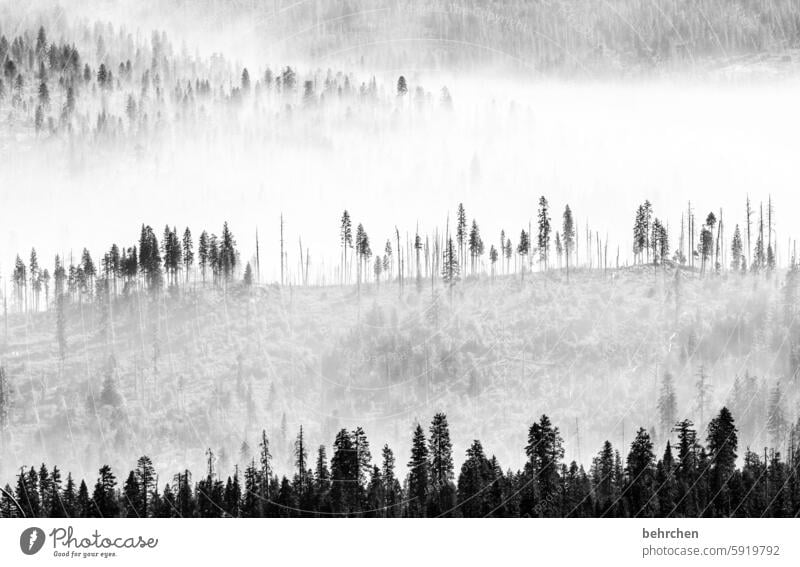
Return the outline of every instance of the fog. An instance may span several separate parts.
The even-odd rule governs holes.
[[[453,233],[458,204],[478,223],[487,251],[504,230],[516,248],[521,230],[535,229],[540,196],[549,200],[555,233],[566,205],[574,212],[580,248],[587,230],[607,244],[608,267],[634,264],[632,236],[636,209],[646,198],[669,231],[673,257],[689,203],[701,225],[709,211],[724,219],[723,259],[737,223],[744,231],[746,198],[751,200],[756,222],[760,204],[774,203],[771,238],[781,270],[790,264],[788,245],[798,236],[789,213],[799,205],[794,169],[800,150],[800,75],[791,63],[734,58],[703,66],[667,66],[648,73],[547,73],[533,57],[499,48],[490,61],[475,59],[476,42],[454,66],[432,64],[418,53],[437,42],[424,36],[413,50],[415,35],[378,38],[361,30],[345,48],[299,16],[277,18],[295,8],[276,3],[271,13],[249,21],[247,6],[200,13],[177,2],[158,14],[152,3],[96,2],[56,11],[52,2],[35,2],[25,11],[5,3],[0,31],[10,38],[24,31],[34,44],[39,22],[55,26],[49,41],[76,44],[91,73],[81,84],[82,69],[54,71],[42,82],[32,64],[14,102],[10,73],[0,105],[0,289],[10,304],[11,338],[1,351],[19,391],[14,461],[42,459],[63,430],[62,418],[79,420],[72,453],[55,453],[84,467],[102,458],[126,467],[127,452],[153,452],[160,467],[198,466],[206,436],[233,453],[262,426],[276,432],[288,413],[290,438],[301,423],[311,428],[312,445],[331,442],[334,425],[365,425],[374,436],[373,457],[384,440],[397,446],[399,464],[406,457],[410,425],[441,409],[452,416],[459,459],[468,440],[479,435],[511,466],[520,466],[528,418],[552,412],[570,444],[566,455],[586,463],[604,438],[629,442],[623,428],[651,424],[664,367],[676,374],[682,414],[694,414],[693,383],[701,362],[716,381],[715,405],[730,399],[735,377],[751,370],[764,380],[759,395],[792,373],[788,345],[768,323],[778,320],[784,273],[748,286],[728,274],[718,280],[689,279],[683,306],[673,272],[651,270],[581,275],[572,289],[561,273],[524,280],[516,270],[496,284],[486,255],[446,307],[442,322],[427,319],[447,294],[438,277],[416,295],[385,275],[385,284],[339,289],[340,223],[344,209],[365,228],[378,255],[386,242]],[[141,225],[176,227],[219,234],[225,221],[234,233],[242,262],[232,278],[240,282],[259,238],[260,284],[280,281],[281,216],[289,283],[300,285],[300,250],[309,256],[310,286],[289,292],[262,285],[254,299],[228,290],[188,295],[172,306],[120,293],[114,340],[105,339],[101,307],[84,308],[82,291],[69,299],[70,354],[58,364],[50,305],[24,311],[13,299],[12,272],[17,254],[27,263],[32,247],[51,271],[55,255],[77,264],[85,247],[98,263],[113,242],[124,248],[138,244]],[[114,448],[115,419],[75,409],[100,387],[109,352],[115,353],[129,420],[148,417],[155,422]],[[433,396],[409,369],[385,379],[381,364],[394,340],[414,348],[434,344]],[[230,390],[238,355],[243,357],[258,405],[244,422],[242,401],[214,410]],[[162,391],[158,393],[144,351],[163,338]],[[755,344],[732,346],[731,313],[738,308],[747,334]],[[297,84],[283,91],[266,83],[290,65]],[[96,84],[101,63],[116,75],[107,88]],[[51,411],[50,429],[41,433],[37,403]],[[200,420],[199,429],[191,422],[170,423],[177,410]],[[764,440],[764,426],[748,424],[749,439]],[[71,84],[77,85],[75,109],[65,113]],[[107,425],[110,438],[82,452]],[[278,20],[288,25],[278,35],[265,36]],[[467,383],[473,375],[485,380],[477,393]],[[690,346],[699,339],[705,350],[696,360]],[[128,59],[134,71],[120,76],[116,69]],[[184,378],[190,382],[189,402],[182,401]],[[294,45],[310,28],[320,35]],[[42,100],[40,82],[49,83],[48,102]],[[397,94],[400,76],[407,82],[407,93]]]
[[[630,235],[634,209],[645,198],[651,199],[657,214],[677,227],[689,201],[700,212],[722,210],[729,225],[744,223],[746,194],[757,203],[770,195],[779,206],[775,219],[781,255],[783,243],[796,236],[780,213],[798,205],[791,168],[800,146],[797,135],[800,119],[794,108],[800,89],[797,82],[701,86],[682,82],[599,84],[548,82],[536,85],[489,81],[447,80],[454,102],[453,112],[376,109],[374,124],[342,119],[342,108],[316,110],[279,124],[251,124],[241,117],[232,131],[194,136],[176,134],[152,151],[138,156],[135,149],[106,151],[101,147],[86,150],[77,169],[59,140],[20,149],[6,144],[1,205],[8,222],[2,223],[1,255],[5,276],[16,252],[24,256],[34,246],[45,259],[87,247],[98,253],[112,242],[133,242],[141,223],[218,229],[226,219],[238,236],[243,253],[253,252],[255,229],[260,230],[266,258],[276,257],[280,214],[286,219],[286,239],[293,244],[299,236],[311,252],[316,269],[337,260],[339,216],[345,208],[380,242],[398,226],[403,233],[442,227],[461,201],[492,242],[501,229],[514,236],[534,218],[539,195],[546,195],[556,209],[570,203],[582,230],[585,222],[621,248],[621,258],[630,259]],[[444,78],[419,74],[410,85],[444,85]],[[277,280],[276,262],[264,263],[264,278]]]

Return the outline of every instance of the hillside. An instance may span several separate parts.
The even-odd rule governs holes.
[[[6,472],[19,464],[44,460],[80,471],[104,462],[122,466],[144,453],[152,456],[158,470],[176,470],[201,463],[207,447],[219,453],[222,467],[248,459],[241,444],[254,447],[262,427],[270,434],[279,468],[291,469],[291,442],[301,424],[311,445],[330,444],[338,428],[363,426],[377,447],[389,441],[403,463],[413,423],[426,422],[437,411],[446,411],[456,440],[455,454],[461,456],[469,439],[479,438],[504,466],[519,466],[527,423],[546,412],[561,429],[569,457],[587,461],[607,438],[620,447],[638,426],[648,427],[659,441],[669,435],[658,402],[666,372],[674,376],[678,418],[691,417],[701,430],[720,405],[728,404],[738,422],[740,446],[786,443],[789,424],[796,420],[796,328],[793,278],[729,274],[701,278],[692,272],[643,266],[606,273],[586,270],[572,273],[568,283],[562,272],[475,278],[454,286],[452,297],[439,281],[425,279],[400,291],[396,282],[357,287],[247,287],[233,283],[226,291],[197,283],[153,297],[144,291],[113,299],[108,310],[99,303],[72,302],[65,309],[67,351],[62,364],[56,337],[56,311],[6,315],[0,362],[7,370],[12,397]],[[767,428],[767,414],[782,408],[783,429]],[[698,399],[700,369],[708,380],[702,411]]]

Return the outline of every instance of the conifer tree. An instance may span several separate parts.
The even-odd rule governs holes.
[[[408,89],[405,77],[401,75],[398,79],[397,83],[397,87],[396,89],[398,97],[403,97],[408,93]]]
[[[558,428],[553,426],[547,415],[542,415],[539,421],[532,424],[528,433],[528,443],[525,448],[525,452],[528,459],[524,470],[531,480],[531,493],[526,496],[525,512],[537,516],[551,516],[556,515],[556,510],[553,506],[558,489],[559,482],[558,477],[560,462],[564,455],[563,442]]]
[[[331,489],[330,493],[331,507],[334,512],[347,516],[357,512],[360,508],[359,471],[359,465],[357,455],[351,435],[345,428],[337,433],[333,446],[334,450],[331,462]]]
[[[456,241],[458,245],[458,262],[462,265],[466,264],[465,257],[465,245],[467,237],[467,219],[463,203],[459,203],[457,211],[456,228]]]
[[[412,437],[411,457],[408,466],[409,470],[407,480],[408,515],[412,517],[419,517],[424,516],[427,505],[430,476],[429,471],[428,450],[424,432],[421,425],[417,424]]]
[[[671,431],[677,419],[677,399],[674,386],[674,380],[671,373],[667,372],[663,376],[661,389],[658,401],[659,423],[661,427],[661,432],[667,434]]]
[[[743,247],[741,236],[738,223],[735,227],[734,233],[731,245],[731,270],[736,271],[740,271],[745,260],[742,253]]]
[[[381,475],[385,489],[384,493],[383,514],[386,517],[394,517],[398,515],[402,496],[402,489],[395,473],[395,460],[393,452],[388,445],[384,445],[382,452],[382,462]]]
[[[94,488],[92,499],[94,505],[100,517],[105,518],[116,517],[119,512],[119,505],[117,501],[115,492],[117,483],[116,478],[108,465],[103,465],[99,471],[99,476]]]
[[[460,268],[454,245],[452,238],[449,238],[444,251],[442,265],[442,279],[451,291],[451,299],[452,297],[452,289],[459,279]]]
[[[189,227],[186,227],[182,239],[182,255],[183,259],[186,283],[189,283],[189,278],[190,270],[194,262],[194,257],[192,237]]]
[[[625,471],[627,478],[625,493],[631,508],[631,513],[639,517],[650,517],[654,515],[656,508],[654,498],[656,469],[655,464],[655,457],[653,453],[653,444],[648,433],[644,428],[639,428],[627,458],[627,463]]]
[[[546,271],[549,266],[549,254],[551,227],[550,223],[551,219],[549,215],[549,205],[545,197],[541,196],[539,200],[538,221],[538,236],[539,262]]]
[[[474,440],[466,452],[466,459],[461,468],[458,479],[457,492],[460,513],[465,517],[481,517],[490,511],[487,506],[489,494],[486,490],[488,482],[490,482],[490,464],[486,458],[480,441]]]
[[[573,249],[574,243],[575,233],[573,217],[569,205],[566,205],[563,215],[562,232],[562,238],[567,275],[567,279],[569,282],[569,260]]]
[[[530,251],[530,241],[529,234],[523,229],[520,235],[520,239],[517,246],[517,253],[520,257],[520,264],[521,276],[524,281],[525,265],[525,259]]]
[[[140,500],[136,503],[137,509],[141,511],[141,517],[147,517],[150,513],[150,502],[153,492],[156,488],[156,479],[155,470],[150,457],[145,455],[138,459],[135,471],[135,480]]]
[[[344,209],[340,224],[340,242],[342,249],[341,276],[341,283],[346,283],[348,279],[347,277],[347,249],[353,247],[352,222],[348,211]]]
[[[736,464],[738,439],[733,417],[727,407],[723,407],[715,418],[709,422],[707,442],[710,464],[710,480],[709,484],[710,496],[708,505],[711,509],[711,515],[716,517],[729,515],[731,511],[731,497],[729,483],[735,471]]]
[[[428,510],[428,515],[437,516],[453,508],[455,504],[455,489],[453,485],[454,475],[453,468],[452,447],[446,415],[440,412],[434,415],[430,428],[429,449],[429,469],[430,473],[431,505]]]
[[[780,382],[776,382],[769,396],[767,411],[767,422],[766,426],[769,434],[771,446],[777,449],[782,447],[785,441],[784,437],[787,429],[787,422],[783,406],[783,395]]]
[[[209,264],[209,237],[207,231],[202,231],[198,241],[198,263],[200,267],[202,280],[205,284],[206,273],[206,269]]]

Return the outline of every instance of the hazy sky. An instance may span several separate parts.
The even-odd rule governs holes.
[[[290,264],[294,265],[299,236],[311,252],[313,272],[336,261],[338,224],[342,209],[349,208],[356,223],[363,222],[377,251],[398,226],[401,233],[442,228],[460,201],[464,203],[469,217],[477,216],[486,244],[496,244],[503,228],[516,244],[520,230],[535,218],[538,198],[543,194],[551,201],[555,225],[566,202],[572,206],[581,233],[588,219],[591,229],[609,237],[609,255],[629,259],[634,210],[647,197],[654,203],[655,214],[670,224],[673,249],[677,244],[681,213],[691,198],[701,223],[709,211],[722,208],[729,238],[735,223],[744,222],[744,198],[749,193],[756,206],[771,194],[775,201],[779,259],[784,261],[787,238],[795,236],[785,220],[797,202],[794,174],[800,118],[795,110],[800,84],[794,77],[772,77],[768,73],[682,77],[678,74],[651,80],[558,81],[541,78],[522,80],[466,73],[458,76],[415,68],[356,69],[362,81],[375,73],[381,86],[391,89],[400,73],[408,78],[410,91],[420,84],[436,98],[442,85],[447,85],[454,100],[453,113],[384,108],[364,112],[345,124],[343,108],[335,105],[278,122],[257,122],[245,112],[233,119],[236,127],[220,133],[214,120],[198,135],[169,137],[158,146],[145,140],[142,149],[108,152],[101,145],[88,151],[63,150],[58,141],[46,140],[39,145],[12,130],[0,138],[0,276],[7,277],[16,252],[27,256],[34,245],[49,264],[54,253],[77,254],[87,245],[97,257],[113,242],[131,246],[142,222],[153,225],[160,236],[164,224],[218,232],[224,220],[229,220],[245,258],[253,252],[256,227],[262,236],[264,277],[277,278],[278,218],[284,212]],[[285,30],[286,37],[260,38],[261,19],[244,20],[236,15],[253,6],[246,1],[198,15],[181,3],[167,3],[162,13],[123,0],[67,6],[68,14],[121,23],[138,37],[148,37],[152,25],[168,29],[175,48],[204,54],[223,49],[229,59],[251,65],[254,78],[260,75],[276,44],[305,30]],[[298,58],[301,72],[333,63],[324,52],[311,64]],[[274,3],[273,12],[282,13],[314,2]],[[48,0],[30,4],[30,26],[38,8],[57,4]]]
[[[755,202],[774,196],[780,253],[793,229],[786,222],[788,211],[797,205],[794,165],[799,148],[800,116],[794,111],[800,90],[797,82],[701,86],[672,82],[599,84],[550,82],[532,86],[464,79],[449,83],[455,107],[450,115],[417,116],[409,109],[394,118],[381,115],[375,126],[345,127],[333,117],[290,124],[295,142],[276,144],[249,136],[169,141],[160,153],[137,158],[133,153],[86,154],[84,168],[72,167],[68,159],[41,159],[31,148],[13,152],[1,172],[0,266],[5,276],[15,253],[36,246],[43,257],[88,246],[97,254],[112,242],[134,243],[141,222],[152,224],[160,233],[165,223],[217,232],[225,219],[231,223],[245,257],[253,251],[255,228],[259,228],[266,258],[276,257],[279,213],[284,212],[289,252],[293,255],[300,235],[317,268],[321,256],[335,261],[339,215],[349,208],[356,222],[363,222],[377,250],[397,225],[403,232],[443,225],[462,200],[470,217],[476,216],[488,244],[496,243],[501,227],[514,239],[535,215],[539,195],[547,195],[557,216],[568,202],[577,216],[581,232],[588,216],[591,228],[610,235],[609,256],[619,243],[622,259],[628,258],[634,209],[646,197],[654,203],[656,215],[668,220],[676,246],[681,213],[691,198],[700,218],[722,207],[729,237],[735,223],[743,223],[745,194]],[[265,277],[276,277],[277,262],[261,261]],[[441,79],[422,75],[418,79],[433,90]]]

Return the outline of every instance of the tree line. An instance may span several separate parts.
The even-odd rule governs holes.
[[[489,456],[478,439],[468,446],[460,470],[455,468],[447,416],[437,412],[426,431],[420,423],[414,429],[405,474],[398,470],[393,450],[385,444],[374,462],[364,429],[341,430],[336,434],[329,463],[324,444],[312,450],[301,427],[294,442],[294,474],[277,474],[268,437],[263,431],[256,456],[245,443],[241,452],[242,469],[238,464],[228,473],[217,470],[214,452],[207,450],[207,467],[197,480],[188,469],[177,473],[167,483],[160,480],[149,457],[143,455],[121,483],[107,464],[100,468],[93,487],[56,467],[21,468],[14,489],[7,483],[0,498],[0,517],[322,517],[335,516],[400,517],[796,517],[800,512],[800,455],[797,450],[800,421],[793,428],[788,457],[765,447],[762,455],[747,448],[739,466],[737,429],[731,412],[724,406],[708,424],[704,443],[691,420],[677,421],[660,457],[655,454],[651,433],[640,427],[624,458],[607,440],[587,470],[576,462],[564,463],[564,443],[559,430],[544,414],[529,427],[523,468],[503,470],[495,457]]]
[[[333,101],[344,102],[349,115],[356,104],[374,105],[388,101],[392,107],[418,109],[436,105],[446,110],[452,106],[452,98],[445,85],[435,95],[419,85],[410,90],[405,76],[399,76],[395,85],[379,85],[375,76],[359,82],[353,73],[327,68],[310,70],[302,74],[290,65],[273,68],[268,65],[258,72],[252,67],[235,67],[220,55],[204,61],[178,52],[164,33],[153,32],[149,40],[139,40],[110,25],[78,25],[78,30],[60,28],[64,22],[52,22],[47,29],[43,24],[36,30],[14,30],[15,35],[7,37],[0,26],[0,109],[19,120],[37,136],[63,136],[101,142],[103,146],[128,137],[141,141],[143,134],[158,133],[169,118],[189,126],[194,112],[206,113],[211,106],[223,108],[225,113],[246,103],[275,107],[278,113],[293,109],[311,109]],[[50,35],[73,36],[74,41],[52,41]]]
[[[487,244],[476,217],[469,220],[463,203],[458,204],[453,231],[448,217],[444,231],[401,233],[397,226],[382,246],[374,246],[363,223],[356,224],[346,208],[340,217],[338,243],[341,254],[334,270],[333,282],[358,285],[396,282],[401,290],[412,281],[420,291],[427,280],[433,288],[438,280],[449,288],[466,278],[517,274],[524,280],[526,272],[560,270],[569,281],[570,269],[620,269],[620,249],[617,245],[616,257],[609,260],[609,238],[586,225],[581,233],[570,205],[564,207],[559,223],[553,222],[551,204],[543,194],[539,199],[535,225],[521,228],[516,244],[503,228],[495,244]],[[261,279],[259,243],[256,235],[254,260],[242,266],[236,241],[226,221],[219,236],[203,231],[195,243],[189,226],[180,234],[176,227],[165,226],[160,242],[151,226],[142,225],[138,244],[126,248],[113,243],[97,264],[86,247],[77,259],[55,256],[52,272],[42,265],[34,247],[25,261],[18,253],[11,276],[17,311],[36,311],[57,304],[60,297],[79,302],[145,289],[153,290],[184,285],[197,280],[223,287],[239,276],[247,286]],[[704,275],[727,271],[771,274],[778,266],[778,241],[774,225],[774,206],[770,196],[765,210],[761,203],[757,216],[748,195],[744,227],[736,224],[728,244],[722,210],[709,212],[699,228],[691,202],[682,214],[679,232],[674,243],[668,222],[656,216],[649,200],[636,207],[631,248],[633,264],[680,268]],[[300,246],[300,269],[295,283],[310,284],[310,251]],[[281,220],[281,286],[293,280],[286,274],[289,265]],[[789,240],[785,254],[790,271],[797,266],[795,242]],[[326,282],[324,273],[317,281]]]

